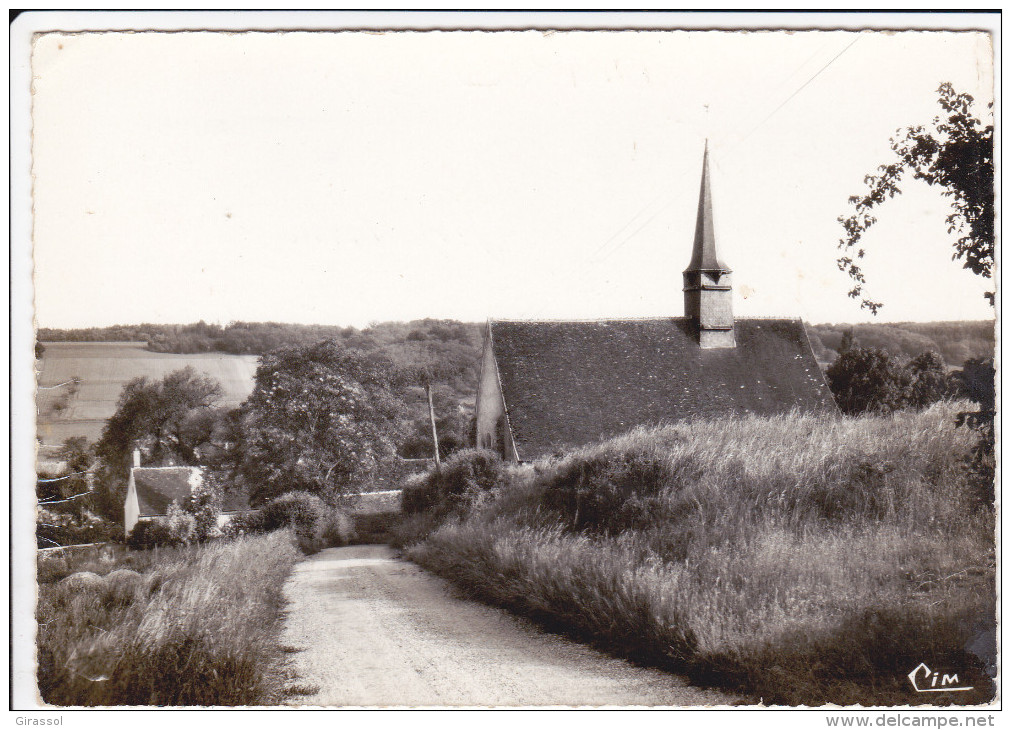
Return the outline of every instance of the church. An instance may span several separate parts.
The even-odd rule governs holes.
[[[692,257],[683,275],[684,316],[584,321],[538,321],[490,320],[486,328],[476,406],[477,447],[496,450],[506,461],[530,461],[617,435],[635,427],[713,417],[835,411],[835,402],[813,353],[802,319],[734,319],[732,303],[732,272],[717,251],[707,145],[704,156]]]

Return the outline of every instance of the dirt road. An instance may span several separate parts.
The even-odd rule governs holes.
[[[729,704],[734,698],[717,692],[690,687],[683,679],[657,670],[644,669],[599,653],[583,645],[541,631],[528,622],[501,610],[460,598],[448,583],[397,557],[389,547],[375,545],[328,549],[300,563],[285,588],[290,603],[283,642],[302,650],[291,656],[301,684],[318,687],[318,693],[298,700],[294,704],[333,706],[498,706],[700,705]]]

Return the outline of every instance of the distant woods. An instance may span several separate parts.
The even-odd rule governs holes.
[[[977,358],[992,358],[994,354],[994,323],[990,321],[962,322],[839,324],[826,324],[808,325],[808,333],[817,359],[824,363],[832,362],[843,348],[842,344],[847,332],[860,341],[863,346],[881,349],[893,357],[912,359],[929,350],[938,353],[949,367],[960,367],[966,360]]]
[[[39,328],[38,340],[42,342],[88,342],[121,341],[146,342],[149,350],[156,352],[186,354],[217,352],[239,355],[261,355],[285,346],[310,345],[322,340],[334,340],[344,347],[368,351],[398,343],[453,342],[480,343],[480,325],[447,320],[424,319],[405,323],[393,322],[373,324],[363,329],[330,325],[311,325],[264,322],[234,322],[224,326],[200,322],[183,325],[145,324],[76,329]]]
[[[435,382],[453,381],[463,389],[472,390],[476,387],[477,361],[480,353],[482,324],[426,319],[407,322],[391,322],[375,324],[363,329],[325,325],[235,322],[224,326],[201,322],[187,325],[119,325],[101,328],[73,329],[41,328],[38,333],[39,347],[45,342],[82,342],[123,341],[146,342],[149,351],[186,354],[213,352],[260,355],[285,346],[309,345],[325,339],[334,340],[343,347],[371,352],[378,351],[400,364],[431,371]],[[993,356],[994,330],[992,321],[959,322],[844,324],[808,324],[808,330],[816,357],[825,364],[834,360],[845,331],[850,330],[865,346],[883,349],[893,356],[915,357],[928,350],[937,351],[949,366],[959,366],[967,359]]]

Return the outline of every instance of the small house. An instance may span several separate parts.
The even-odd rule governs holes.
[[[167,516],[169,506],[174,502],[182,505],[186,503],[195,490],[199,490],[203,482],[203,468],[186,466],[144,467],[140,465],[140,450],[133,450],[133,465],[130,469],[127,492],[124,508],[124,522],[125,532],[128,536],[138,522]],[[222,504],[218,519],[218,527],[225,526],[235,515],[249,511],[246,495],[227,493],[222,496]]]

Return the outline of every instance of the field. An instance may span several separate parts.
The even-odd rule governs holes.
[[[284,602],[282,587],[299,555],[288,530],[191,547],[138,552],[116,547],[40,554],[38,561],[38,676],[40,693],[46,704],[64,706],[143,705],[225,705],[276,704],[282,700],[287,679],[278,639]]]
[[[161,378],[168,373],[189,365],[220,382],[224,393],[221,404],[225,406],[237,406],[252,392],[257,356],[210,353],[184,355],[150,352],[143,342],[47,342],[40,366],[37,406],[39,414],[38,433],[45,445],[59,445],[69,437],[82,436],[91,441],[97,441],[108,418],[115,412],[116,402],[123,386],[134,377]],[[56,412],[53,406],[68,386],[54,387],[75,377],[82,379],[78,391],[70,397],[64,410]]]
[[[414,517],[420,539],[406,550],[409,557],[453,581],[474,596],[529,616],[545,625],[638,661],[684,673],[700,684],[725,687],[769,704],[843,705],[972,704],[990,700],[994,685],[988,674],[995,670],[995,549],[992,495],[964,466],[975,435],[954,425],[956,413],[970,404],[943,403],[922,412],[858,418],[794,416],[701,422],[635,432],[557,459],[511,469],[504,482],[427,535],[424,514]],[[920,664],[957,676],[967,692],[916,693],[906,675]]]

